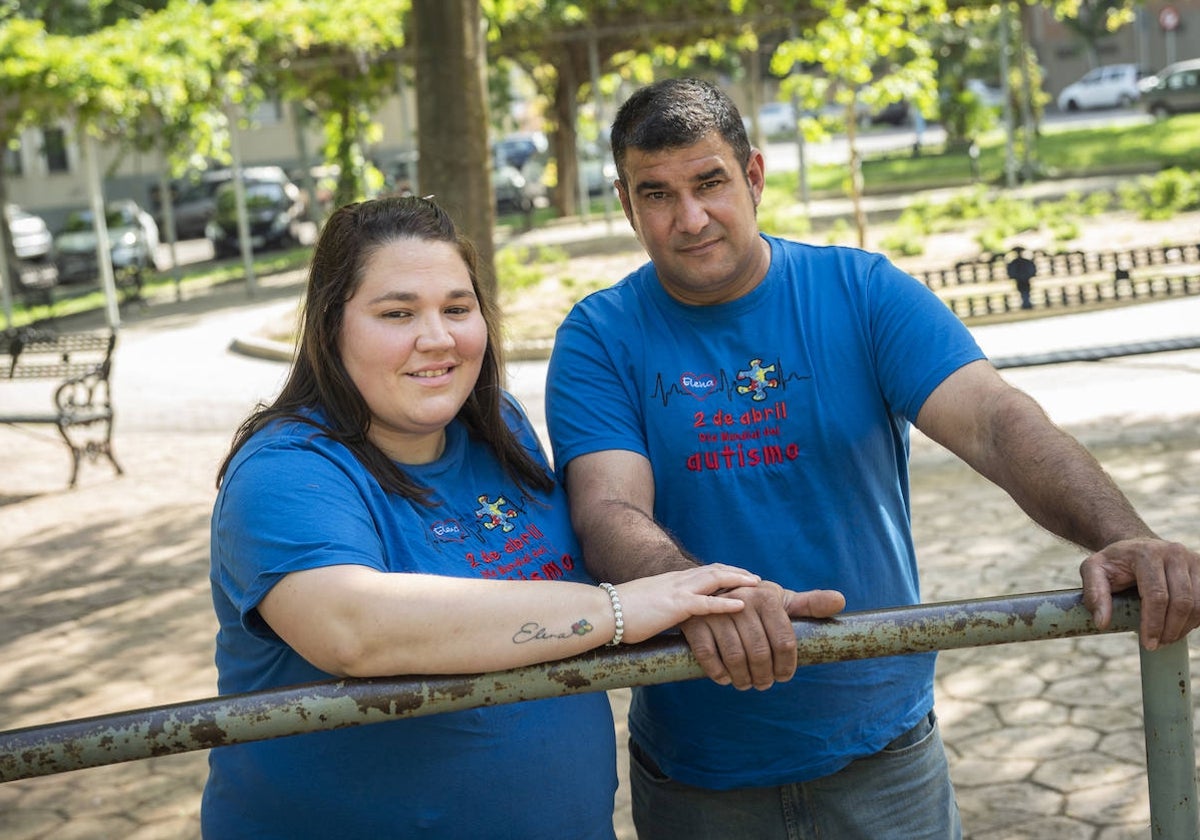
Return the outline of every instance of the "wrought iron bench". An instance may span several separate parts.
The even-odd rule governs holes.
[[[74,332],[59,332],[43,327],[25,327],[0,331],[0,382],[51,380],[59,383],[52,395],[50,410],[16,410],[8,399],[0,410],[0,423],[7,425],[43,424],[55,426],[71,453],[72,463],[69,486],[75,486],[81,461],[86,457],[93,461],[102,456],[112,463],[118,475],[124,472],[113,453],[111,443],[114,414],[109,381],[116,338],[116,331]]]

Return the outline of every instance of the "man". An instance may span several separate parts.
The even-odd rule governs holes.
[[[1028,257],[1024,248],[1018,246],[1015,250],[1015,257],[1005,266],[1008,277],[1014,281],[1020,295],[1022,309],[1033,309],[1031,294],[1032,290],[1031,282],[1036,273],[1036,265],[1033,260]]]
[[[1178,640],[1200,623],[1200,555],[1153,534],[1088,452],[1051,423],[1035,402],[1002,381],[966,330],[934,295],[880,256],[845,248],[807,246],[759,234],[755,215],[764,185],[764,156],[750,147],[738,113],[723,92],[702,81],[673,79],[642,89],[620,108],[611,134],[620,203],[652,262],[577,305],[560,327],[550,368],[547,398],[549,429],[588,567],[598,579],[617,583],[661,571],[716,561],[736,562],[761,574],[762,584],[735,590],[748,606],[734,617],[693,619],[680,628],[710,679],[636,689],[629,717],[633,815],[641,838],[958,838],[961,828],[933,711],[933,654],[797,667],[791,618],[917,603],[920,597],[909,520],[907,463],[910,423],[1009,492],[1038,523],[1093,552],[1081,566],[1086,601],[1101,627],[1111,620],[1111,592],[1137,585],[1143,597],[1141,639],[1148,648]]]

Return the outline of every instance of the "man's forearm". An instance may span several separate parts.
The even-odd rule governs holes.
[[[687,553],[663,528],[644,512],[625,502],[610,499],[590,506],[586,514],[574,516],[574,524],[580,540],[587,569],[597,579],[617,583],[664,572],[687,569],[701,564]]]
[[[1008,413],[1010,422],[999,423],[992,462],[986,475],[1006,490],[1029,516],[1040,525],[1055,534],[1091,551],[1095,551],[1122,539],[1152,538],[1156,536],[1136,512],[1130,502],[1094,457],[1076,440],[1053,424],[1030,399],[1033,409],[1018,406]]]

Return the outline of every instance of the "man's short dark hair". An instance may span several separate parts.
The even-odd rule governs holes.
[[[612,126],[611,147],[619,178],[625,184],[624,160],[628,147],[650,152],[691,146],[715,130],[730,145],[740,166],[744,169],[749,162],[751,147],[739,111],[724,91],[709,82],[692,78],[660,80],[633,93],[620,108]]]

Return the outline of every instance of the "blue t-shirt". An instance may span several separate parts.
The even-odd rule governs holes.
[[[813,247],[768,237],[771,266],[760,286],[738,300],[714,306],[685,306],[665,293],[651,264],[578,303],[559,329],[549,371],[546,412],[558,470],[582,454],[617,448],[647,456],[654,471],[656,519],[701,561],[742,565],[790,589],[840,589],[852,611],[918,603],[918,576],[910,529],[907,465],[910,425],[930,392],[954,370],[984,356],[966,329],[933,294],[882,257],[843,247]],[[802,667],[791,681],[764,692],[741,692],[703,680],[634,689],[630,733],[668,775],[685,783],[716,789],[789,783],[821,777],[879,749],[914,725],[932,707],[933,654]]]
[[[445,452],[435,463],[404,467],[416,482],[433,489],[433,508],[385,492],[349,451],[304,422],[276,422],[250,439],[232,460],[214,507],[211,543],[211,584],[219,626],[216,659],[222,695],[331,679],[288,647],[263,621],[256,608],[270,588],[291,571],[352,563],[388,572],[434,574],[469,578],[591,581],[582,565],[561,487],[529,499],[505,474],[487,445],[472,439],[457,421],[448,426]],[[616,785],[614,724],[606,695],[600,692],[371,724],[213,749],[202,807],[202,828],[205,838],[439,838],[613,838],[612,815]],[[514,406],[507,416],[523,445],[544,465],[546,461],[527,419]]]

